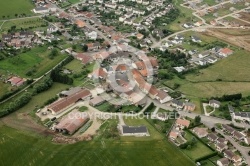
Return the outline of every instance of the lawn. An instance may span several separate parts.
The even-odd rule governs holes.
[[[47,50],[47,46],[42,46],[44,47],[37,47],[25,53],[23,53],[17,56],[9,58],[7,58],[4,60],[0,61],[0,73],[4,74],[8,73],[9,74],[11,73],[16,74],[22,77],[27,77],[26,73],[29,71],[33,71],[32,74],[33,72],[32,78],[36,78],[41,76],[58,64],[58,63],[68,56],[60,54],[53,59],[50,59],[48,56],[50,52],[51,51]]]
[[[0,11],[1,11],[0,15],[0,19],[3,19],[16,18],[15,15],[16,14],[20,15],[21,14],[27,14],[25,15],[30,16],[34,14],[30,11],[34,8],[34,6],[31,1],[32,0],[17,0],[5,1],[1,0],[0,3]]]
[[[188,150],[186,149],[182,150],[183,152],[193,160],[195,160],[199,158],[207,155],[213,153],[213,151],[206,146],[204,144],[197,140],[198,141],[192,148]],[[194,136],[191,133],[187,132],[186,131],[185,138],[185,139],[189,141],[190,139],[191,141]]]
[[[1,165],[45,165],[80,165],[102,165],[107,165],[114,166],[119,165],[124,166],[131,165],[145,165],[184,166],[191,166],[195,164],[186,157],[171,144],[165,141],[142,141],[138,142],[136,141],[132,142],[124,141],[87,141],[69,145],[53,144],[50,142],[50,138],[48,138],[37,136],[32,136],[28,133],[20,131],[4,126],[0,127],[0,142],[1,148],[0,155]]]

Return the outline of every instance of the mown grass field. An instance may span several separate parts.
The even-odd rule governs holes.
[[[47,50],[47,46],[42,46],[44,47],[37,47],[27,52],[11,58],[7,58],[1,61],[0,62],[0,74],[4,74],[8,73],[9,74],[11,73],[16,74],[22,77],[27,77],[26,73],[31,70],[34,70],[33,75],[30,77],[35,78],[40,77],[55,66],[67,56],[68,55],[62,55],[60,54],[53,58],[55,59],[50,59],[48,56],[50,52],[51,51]]]
[[[3,19],[16,18],[15,15],[16,14],[20,15],[21,14],[26,14],[28,16],[34,15],[33,14],[31,10],[35,7],[34,6],[31,0],[15,0],[7,1],[1,0],[0,3],[0,19]]]
[[[68,165],[108,165],[112,166],[121,165],[127,166],[128,165],[148,165],[181,166],[190,166],[195,164],[185,156],[171,144],[165,141],[101,141],[93,141],[81,142],[70,145],[64,145],[54,144],[50,142],[50,137],[48,138],[32,135],[32,136],[28,133],[19,131],[5,126],[0,126],[0,144],[1,148],[0,155],[0,165],[18,165],[22,166],[31,165],[58,165],[58,166],[67,164]]]

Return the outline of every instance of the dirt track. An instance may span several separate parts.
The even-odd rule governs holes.
[[[237,35],[232,35],[227,33],[226,31],[230,31],[230,29],[226,29],[224,30],[225,32],[222,31],[217,29],[206,29],[208,30],[204,33],[210,36],[212,36],[225,41],[231,44],[245,49],[246,50],[250,51],[250,40],[249,42],[250,35],[241,35],[240,33],[240,29]]]

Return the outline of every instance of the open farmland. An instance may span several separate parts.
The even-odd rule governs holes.
[[[0,1],[0,19],[3,19],[16,18],[15,14],[20,15],[26,14],[24,15],[28,16],[31,16],[33,14],[31,10],[34,8],[34,5],[33,5],[31,0],[17,0],[3,1],[4,0]]]
[[[90,165],[129,165],[153,165],[176,166],[190,166],[195,164],[186,157],[170,143],[165,141],[139,141],[141,142],[133,141],[95,141],[81,142],[70,145],[66,145],[52,144],[47,136],[47,138],[34,135],[32,137],[29,133],[21,132],[5,126],[0,126],[0,138],[1,136],[0,144],[1,148],[0,155],[0,161],[1,165],[60,165],[65,165],[66,161],[68,165]]]

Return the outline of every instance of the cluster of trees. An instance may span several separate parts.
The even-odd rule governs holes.
[[[181,149],[185,149],[189,150],[193,148],[191,147],[194,147],[196,145],[197,141],[197,140],[194,136],[191,140],[186,142],[187,143],[182,144],[179,146]]]
[[[71,78],[67,75],[60,72],[60,69],[56,69],[52,70],[50,75],[51,79],[55,82],[59,82],[60,83],[72,85],[73,83],[73,79]]]
[[[171,9],[166,15],[162,17],[158,17],[156,18],[152,21],[153,25],[158,26],[162,26],[163,23],[169,24],[170,23],[177,19],[177,18],[180,14],[180,11],[177,9]]]
[[[55,97],[48,99],[44,104],[44,105],[48,105],[52,103],[58,99],[58,96],[55,96]]]
[[[58,50],[54,48],[55,49],[52,49],[49,55],[48,55],[50,59],[52,59],[57,56],[59,55],[59,51]]]
[[[51,78],[53,82],[57,82],[71,85],[72,83],[73,85],[73,79],[69,77],[70,76],[64,74],[60,72],[63,66],[72,61],[75,58],[72,56],[68,56],[65,60],[60,63],[56,68],[52,70],[50,74],[50,78]]]
[[[190,57],[185,55],[185,54],[178,51],[174,52],[171,52],[167,50],[165,51],[164,52],[157,49],[156,49],[152,51],[153,56],[154,55],[158,55],[159,63],[159,69],[160,69],[158,74],[158,78],[161,79],[172,79],[175,74],[176,76],[176,72],[173,68],[173,67],[180,66],[187,66],[188,64],[188,60]]]
[[[35,84],[33,87],[33,94],[35,94],[48,90],[53,84],[53,82],[51,78],[47,77],[48,78],[45,78],[43,82]]]
[[[87,76],[90,71],[87,69],[84,70],[79,73],[77,73],[73,74],[74,79],[75,78],[78,78],[84,76],[86,76],[87,78]]]
[[[0,112],[0,117],[1,117],[15,111],[19,109],[25,105],[31,100],[32,96],[32,94],[28,92],[25,93],[19,97],[14,101],[9,104]]]
[[[145,109],[144,114],[149,114],[155,110],[152,110],[156,107],[155,106],[153,102]]]
[[[214,99],[221,101],[226,101],[241,100],[242,98],[242,94],[240,93],[236,93],[238,94],[224,95],[221,97],[215,97]]]

